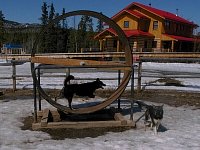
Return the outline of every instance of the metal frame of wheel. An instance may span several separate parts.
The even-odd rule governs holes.
[[[125,65],[130,69],[125,69],[124,71],[124,75],[120,84],[116,90],[106,99],[100,103],[94,106],[90,106],[83,108],[79,108],[71,110],[69,107],[61,105],[56,102],[50,97],[47,95],[41,86],[37,78],[36,73],[35,63],[31,61],[31,68],[34,84],[37,88],[38,91],[43,98],[53,106],[62,111],[65,113],[81,114],[85,114],[94,112],[102,109],[108,106],[113,102],[119,98],[124,91],[130,79],[132,70],[132,54],[128,40],[126,36],[120,27],[111,19],[101,13],[85,10],[77,10],[79,11],[74,11],[66,13],[57,17],[51,22],[43,29],[34,43],[34,45],[31,54],[31,58],[35,58],[36,48],[38,44],[41,34],[46,31],[48,27],[61,20],[68,17],[80,15],[87,15],[101,20],[109,25],[109,27],[115,30],[117,34],[120,41],[125,49]]]

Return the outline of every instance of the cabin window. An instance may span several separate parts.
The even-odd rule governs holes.
[[[157,48],[157,41],[152,41],[152,48]]]
[[[184,31],[185,30],[184,25],[181,25],[181,30]]]
[[[170,29],[170,21],[169,20],[165,20],[165,27],[168,29]]]
[[[153,30],[157,30],[158,28],[158,21],[153,21]]]
[[[180,31],[179,30],[179,24],[176,24],[176,32]]]
[[[124,21],[124,28],[129,28],[129,21]]]

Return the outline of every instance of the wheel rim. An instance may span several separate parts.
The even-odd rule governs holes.
[[[94,17],[103,21],[108,24],[111,28],[115,30],[118,36],[118,37],[122,44],[125,49],[125,61],[126,65],[130,67],[130,70],[126,70],[124,71],[124,75],[120,84],[116,90],[106,99],[102,102],[94,106],[90,106],[85,108],[78,108],[73,110],[69,109],[69,107],[59,104],[53,100],[46,93],[42,88],[40,85],[36,76],[36,72],[34,63],[31,62],[31,68],[33,80],[36,84],[38,91],[45,100],[58,109],[66,113],[82,114],[94,112],[102,109],[106,107],[119,98],[125,89],[129,81],[131,76],[132,60],[132,55],[130,47],[128,40],[126,36],[120,27],[112,20],[103,14],[92,11],[84,10],[77,10],[79,11],[74,11],[66,13],[60,16],[59,16],[51,22],[43,29],[39,35],[39,37],[43,34],[42,33],[46,31],[48,27],[57,22],[65,18],[78,15],[86,15]],[[31,57],[35,57],[36,49],[36,45],[37,47],[40,38],[38,38],[37,38],[35,42],[31,53]]]

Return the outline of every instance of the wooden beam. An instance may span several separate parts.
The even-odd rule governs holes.
[[[119,58],[123,58],[125,57],[125,53],[123,52],[95,52],[95,53],[90,52],[88,53],[52,53],[36,54],[35,56],[39,57],[43,57],[66,58],[115,58],[115,57]],[[198,52],[165,52],[167,53],[161,52],[156,52],[152,53],[148,52],[141,52],[143,53],[137,52],[133,52],[132,54],[136,57],[145,57],[168,58],[200,58],[200,53]],[[30,58],[31,60],[31,55],[29,54],[21,54],[23,55],[15,54],[7,54],[9,55],[4,55],[0,56],[1,59],[7,59],[4,57],[7,57],[9,59],[15,58],[17,60],[22,60],[29,61]]]
[[[60,118],[60,116],[57,110],[49,110],[47,107],[44,111],[43,109],[43,116],[41,120],[41,122],[36,123],[32,123],[32,128],[33,130],[46,129],[56,129],[60,128],[77,129],[95,128],[116,127],[129,127],[131,128],[135,126],[135,122],[131,121],[132,120],[127,120],[119,113],[115,113],[114,116],[114,120],[100,121],[61,121]],[[53,119],[53,122],[49,122],[48,119],[50,116],[50,112],[53,118],[59,118],[57,121],[57,119],[55,120]],[[113,114],[115,110],[113,109]],[[40,114],[41,116],[41,112],[39,112]],[[112,111],[111,112],[112,114]]]
[[[47,107],[45,110],[44,108],[43,115],[41,121],[41,127],[46,127],[48,122],[48,118],[50,113],[50,111]]]
[[[127,120],[120,114],[122,113],[115,113],[114,117],[116,121],[121,121],[122,126],[123,125],[126,125],[127,124]]]
[[[46,125],[48,126],[41,126],[41,123],[33,123],[32,126],[33,130],[36,130],[46,128],[56,129],[61,128],[66,128],[77,129],[94,128],[99,128],[104,127],[102,128],[109,127],[134,127],[134,122],[133,122],[129,120],[128,119],[126,124],[122,124],[121,121],[91,121],[79,122],[81,121],[77,122],[50,122]]]
[[[125,64],[109,61],[103,61],[85,60],[76,59],[62,58],[58,58],[40,57],[32,57],[31,60],[32,63],[39,63],[46,64],[59,65],[71,67],[78,67],[83,68],[81,67],[90,68],[90,67],[97,68],[111,68],[113,70],[131,70],[131,67]]]

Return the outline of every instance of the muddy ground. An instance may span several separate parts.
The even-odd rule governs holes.
[[[152,102],[168,104],[168,105],[178,107],[184,105],[195,106],[198,108],[200,108],[200,92],[193,92],[170,90],[157,90],[153,89],[155,90],[144,90],[139,93],[136,91],[134,92],[134,96],[135,97],[131,96],[131,92],[128,90],[126,90],[122,96],[122,98],[123,98],[148,101]],[[0,89],[3,93],[3,96],[0,96],[0,100],[9,100],[24,99],[28,99],[33,98],[33,91],[30,89],[21,90],[17,90],[14,92],[10,89]],[[109,96],[109,95],[113,93],[113,90],[102,90],[104,91],[99,91],[95,94],[97,95],[104,98]],[[50,93],[54,96],[53,97],[59,94],[59,91],[52,90],[48,90],[47,94],[48,93]]]
[[[167,104],[171,106],[177,107],[185,105],[191,106],[195,106],[195,109],[200,109],[200,93],[194,92],[179,91],[173,90],[145,90],[139,93],[135,92],[134,93],[134,97],[132,97],[130,91],[125,91],[123,95],[121,96],[124,98],[137,100],[141,100],[159,103],[162,103]],[[92,137],[96,137],[102,135],[103,135],[108,132],[121,132],[125,130],[127,130],[127,128],[97,128],[93,129],[80,129],[76,130],[68,129],[55,129],[57,130],[47,129],[46,129],[42,131],[49,133],[53,140],[54,139],[61,140],[67,138],[77,138]],[[14,92],[10,89],[0,89],[0,91],[3,91],[3,96],[0,96],[0,100],[3,101],[7,101],[21,99],[28,99],[33,98],[33,91],[29,89],[23,90],[18,90]],[[23,119],[24,126],[21,127],[22,130],[32,130],[33,116],[29,116]],[[97,94],[102,97],[106,97],[110,95],[113,91],[111,90],[104,91],[106,90],[102,91],[99,91]],[[53,93],[53,95],[57,95],[60,91],[56,91],[48,90],[49,93]]]

